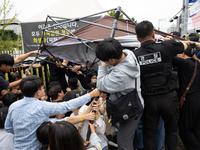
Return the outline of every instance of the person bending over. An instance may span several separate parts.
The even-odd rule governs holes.
[[[54,103],[38,100],[45,94],[44,90],[44,86],[41,78],[40,78],[36,76],[28,76],[22,80],[20,84],[20,90],[21,88],[23,95],[24,93],[24,98],[10,105],[8,114],[5,123],[5,130],[10,133],[14,133],[14,148],[15,150],[19,150],[23,149],[26,150],[35,149],[33,150],[38,149],[41,147],[41,143],[37,140],[36,135],[36,131],[39,126],[44,122],[49,120],[49,117],[58,114],[63,114],[67,112],[83,105],[90,101],[92,97],[95,97],[99,95],[99,91],[100,90],[96,89],[90,93],[72,100],[67,102],[58,103]]]

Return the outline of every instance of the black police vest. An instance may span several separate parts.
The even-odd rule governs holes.
[[[162,59],[160,51],[155,51],[151,53],[148,52],[144,49],[149,49],[147,48],[154,49],[151,47],[145,46],[145,48],[143,47],[141,47],[138,51],[137,55],[138,61],[140,65],[141,73],[141,82],[142,94],[149,95],[154,95],[167,93],[179,87],[178,80],[178,74],[177,72],[172,70],[172,65],[173,64],[169,63],[162,62]]]

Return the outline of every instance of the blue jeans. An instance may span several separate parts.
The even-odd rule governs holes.
[[[162,149],[164,145],[165,133],[164,122],[162,118],[160,117],[158,124],[156,135],[156,144],[157,150],[161,150]],[[136,147],[140,149],[144,148],[143,141],[143,122],[144,121],[140,120],[137,127],[137,140]]]

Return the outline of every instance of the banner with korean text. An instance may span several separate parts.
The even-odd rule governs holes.
[[[39,49],[40,44],[42,39],[43,31],[44,26],[45,28],[45,22],[31,22],[27,23],[21,23],[22,32],[22,36],[24,52],[25,53],[35,50]],[[47,43],[51,43],[63,37],[63,35],[64,35],[68,35],[70,30],[71,33],[82,27],[88,24],[77,21],[72,21],[74,22],[69,22],[61,25],[68,30],[64,30],[62,27],[58,26],[53,27],[50,29],[49,30],[54,33],[46,32],[44,32],[44,42]],[[85,19],[84,20],[92,22],[100,18],[101,17],[93,17]],[[54,25],[55,24],[51,21],[47,22],[47,27]],[[61,34],[63,34],[62,35],[58,35]],[[57,33],[59,34],[56,34]]]

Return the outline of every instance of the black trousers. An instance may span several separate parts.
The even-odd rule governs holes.
[[[169,93],[151,96],[143,96],[144,100],[144,104],[145,104],[143,116],[144,122],[143,132],[144,140],[144,149],[147,150],[156,150],[156,146],[155,137],[158,123],[160,116],[161,116],[165,124],[165,150],[176,150],[177,148],[178,125],[179,113],[178,102],[178,98],[177,93],[174,91]]]
[[[178,125],[179,125],[179,133],[182,140],[187,150],[200,150],[200,92],[195,92],[197,93],[188,93],[185,98],[186,100],[183,105],[183,106],[180,110],[180,117]]]

